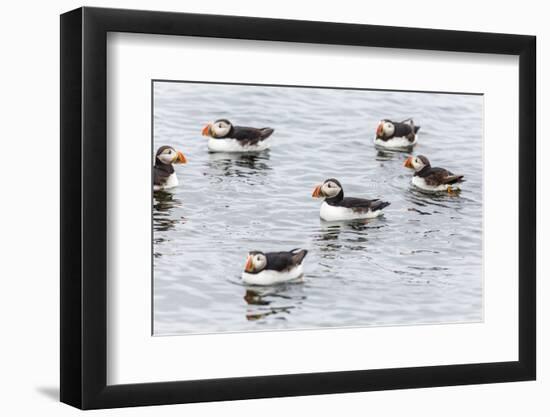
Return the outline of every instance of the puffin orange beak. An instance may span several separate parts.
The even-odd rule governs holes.
[[[381,137],[383,132],[383,124],[381,123],[379,123],[377,127],[376,133],[377,137]]]
[[[186,158],[182,152],[178,151],[177,153],[177,157],[176,162],[179,163],[183,164],[187,163],[187,159]]]
[[[409,157],[405,160],[404,167],[409,168],[414,168],[412,164],[412,161],[413,157],[411,156]]]
[[[205,125],[202,130],[202,136],[210,136],[211,125],[210,123],[206,125]]]
[[[248,272],[252,272],[253,268],[252,256],[248,255],[245,266],[245,271]]]
[[[317,185],[314,189],[312,195],[313,198],[318,198],[322,196],[321,185]]]

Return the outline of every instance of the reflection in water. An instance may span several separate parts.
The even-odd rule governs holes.
[[[313,239],[319,246],[322,253],[322,257],[324,258],[328,256],[330,257],[330,253],[339,250],[342,246],[339,242],[339,236],[341,232],[341,227],[338,225],[334,225],[330,226],[327,226],[321,229],[321,233],[317,234]]]
[[[154,197],[153,208],[153,226],[155,231],[165,232],[173,229],[177,223],[185,223],[185,217],[176,218],[173,214],[174,210],[182,206],[182,202],[171,193],[166,191],[155,191],[153,197]]]
[[[421,215],[429,215],[433,214],[429,212],[425,212],[413,207],[409,208],[408,207],[408,211],[412,211],[417,213]]]
[[[244,178],[253,176],[264,175],[273,168],[269,165],[270,154],[268,150],[258,153],[209,153],[209,160],[208,164],[209,170],[209,175],[213,177],[223,176]]]
[[[266,317],[279,314],[282,313],[290,313],[290,310],[295,307],[291,306],[290,306],[288,307],[272,308],[268,310],[261,312],[248,312],[246,315],[246,319],[249,321],[254,321],[266,318]],[[280,319],[286,319],[283,317],[276,317]]]
[[[161,212],[168,211],[176,207],[181,206],[181,201],[173,196],[175,195],[168,191],[155,191],[153,196],[154,198],[154,209]]]
[[[270,302],[263,299],[261,293],[257,291],[249,289],[247,289],[245,294],[244,299],[249,305],[268,305],[271,303]]]
[[[384,150],[377,147],[376,160],[379,161],[388,161],[396,159],[400,160],[403,159],[403,154],[410,154],[412,150],[388,150],[384,149]]]
[[[411,185],[405,192],[405,199],[414,205],[429,209],[432,206],[447,209],[459,209],[462,204],[459,194],[439,193],[431,193],[420,190]],[[413,207],[412,211],[416,211],[423,215],[426,214],[436,214],[442,212],[435,210],[431,213],[425,211],[415,210]]]
[[[342,250],[363,250],[367,248],[368,240],[368,229],[378,229],[384,227],[383,218],[377,219],[364,219],[349,221],[333,221],[329,222],[321,220],[321,227],[320,232],[313,236],[313,240],[319,248],[323,258],[331,258],[336,253]]]
[[[289,283],[275,286],[247,288],[244,297],[243,297],[247,305],[246,314],[247,321],[256,321],[270,316],[281,315],[278,319],[286,320],[284,315],[291,314],[292,310],[298,308],[307,297],[301,294],[299,289],[300,285]]]

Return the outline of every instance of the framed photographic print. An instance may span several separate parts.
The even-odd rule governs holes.
[[[535,38],[531,36],[193,14],[94,8],[81,8],[61,15],[61,401],[85,409],[531,380],[536,376]]]

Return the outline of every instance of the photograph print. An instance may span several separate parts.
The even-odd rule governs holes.
[[[152,80],[152,257],[152,334],[158,336],[234,332],[298,330],[356,327],[473,323],[483,322],[483,95],[472,92],[438,92],[219,83],[176,80]]]

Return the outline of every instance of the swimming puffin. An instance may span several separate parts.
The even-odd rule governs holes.
[[[401,122],[395,122],[388,119],[384,119],[379,122],[376,130],[376,134],[374,140],[375,145],[383,148],[400,150],[404,150],[412,148],[417,143],[418,133],[420,126],[415,126],[413,119],[407,119]]]
[[[374,218],[380,216],[384,208],[390,205],[390,203],[375,199],[371,200],[359,198],[348,197],[344,197],[343,189],[339,181],[333,178],[324,181],[324,183],[316,186],[311,197],[318,198],[324,197],[325,199],[321,205],[320,214],[321,219],[328,221],[336,221]]]
[[[268,127],[260,128],[233,126],[229,120],[225,119],[220,119],[206,125],[202,128],[202,136],[209,136],[208,147],[211,152],[258,152],[266,149],[270,146],[267,140],[275,130]]]
[[[416,156],[409,156],[403,165],[408,168],[414,169],[415,173],[411,181],[413,185],[422,190],[432,192],[446,191],[450,193],[460,190],[456,184],[463,182],[464,175],[456,175],[444,168],[432,167],[427,157],[420,155]]]
[[[154,191],[158,191],[172,188],[178,185],[178,181],[173,164],[185,164],[187,161],[182,152],[176,150],[170,146],[162,146],[157,149],[153,170],[153,187]]]
[[[251,251],[248,255],[242,277],[243,282],[252,285],[271,285],[291,281],[297,281],[303,277],[303,268],[302,263],[307,253],[307,250],[297,248],[290,251],[274,252],[265,253],[260,251]]]

